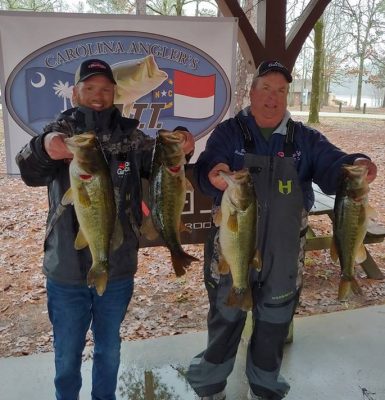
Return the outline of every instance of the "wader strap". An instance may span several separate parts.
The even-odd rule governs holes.
[[[284,145],[284,149],[283,149],[285,157],[292,157],[294,153],[294,135],[295,123],[290,117],[286,125],[287,129],[287,133],[285,139]],[[245,144],[245,151],[248,153],[254,153],[255,149],[252,137],[249,129],[246,123],[238,117],[235,118],[241,129],[242,134],[244,138]]]
[[[253,141],[252,136],[248,127],[246,123],[236,116],[235,118],[241,129],[242,134],[244,138],[245,145],[245,149],[246,153],[255,153],[255,147]]]
[[[292,157],[294,153],[294,133],[295,125],[294,121],[290,118],[289,119],[286,126],[287,128],[287,132],[284,145],[284,153],[285,157]]]

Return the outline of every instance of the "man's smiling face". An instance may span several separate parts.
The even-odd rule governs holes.
[[[90,108],[96,111],[101,111],[112,107],[114,99],[115,85],[108,78],[101,74],[97,74],[90,77],[84,81],[77,84],[74,88],[73,99],[76,104]]]
[[[285,114],[287,106],[287,96],[289,88],[289,84],[284,75],[279,72],[270,72],[265,75],[257,78],[252,86],[250,90],[250,94],[251,112],[260,128],[274,128],[281,122]]]

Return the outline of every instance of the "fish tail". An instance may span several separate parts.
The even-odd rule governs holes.
[[[182,250],[181,251],[175,252],[171,252],[171,255],[172,263],[176,276],[181,276],[185,274],[186,273],[185,268],[186,268],[192,263],[190,262],[199,261],[196,257],[190,255]]]
[[[353,295],[362,295],[362,291],[358,283],[354,277],[352,278],[346,278],[342,277],[339,285],[338,296],[338,300],[341,301],[346,301],[350,299]]]
[[[95,287],[98,295],[102,296],[106,288],[107,283],[108,279],[108,274],[107,263],[105,262],[101,262],[93,265],[89,271],[87,277],[87,285],[90,287]]]
[[[232,287],[229,294],[226,305],[230,307],[234,307],[242,309],[244,311],[248,311],[252,310],[253,301],[252,300],[252,295],[250,287],[249,287],[244,290],[237,289],[233,287]]]

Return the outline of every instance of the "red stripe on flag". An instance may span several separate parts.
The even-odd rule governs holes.
[[[200,76],[194,75],[180,71],[176,70],[174,72],[174,93],[177,94],[192,97],[201,98],[205,98],[209,97],[214,96],[215,92],[215,75],[204,76]]]

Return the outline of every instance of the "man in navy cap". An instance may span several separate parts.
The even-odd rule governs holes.
[[[76,106],[62,113],[56,121],[47,126],[42,134],[33,138],[18,154],[16,158],[22,178],[28,186],[48,186],[49,206],[44,252],[43,271],[47,278],[48,313],[53,327],[55,359],[55,383],[57,400],[77,400],[82,385],[81,366],[87,331],[91,326],[94,343],[91,400],[114,400],[120,359],[120,326],[125,316],[133,291],[135,273],[137,269],[139,232],[142,218],[141,203],[142,197],[141,178],[149,178],[154,144],[154,139],[137,129],[140,121],[123,117],[113,103],[116,83],[110,67],[105,61],[98,59],[87,59],[76,70],[73,102]],[[67,137],[89,131],[94,131],[109,167],[118,206],[117,214],[123,231],[124,240],[120,246],[110,252],[108,281],[103,295],[99,296],[95,287],[87,287],[87,274],[93,262],[88,246],[78,251],[74,245],[79,229],[77,218],[73,207],[65,207],[60,203],[69,186],[69,161],[73,156],[63,139]],[[191,133],[185,132],[183,149],[187,155],[194,150],[194,140]]]
[[[262,265],[260,270],[250,268],[249,279],[253,302],[252,310],[253,326],[247,354],[246,373],[250,387],[247,398],[255,400],[281,400],[288,393],[290,386],[280,374],[284,345],[300,293],[304,260],[304,249],[308,215],[314,200],[312,181],[318,184],[325,193],[335,193],[341,176],[341,165],[346,164],[365,164],[368,168],[368,183],[376,178],[376,166],[366,155],[358,153],[348,155],[328,141],[320,132],[292,120],[287,108],[287,97],[292,76],[289,70],[278,60],[263,61],[255,71],[250,90],[250,105],[231,118],[218,125],[207,141],[206,147],[197,160],[195,171],[198,183],[202,192],[213,197],[214,209],[220,207],[222,195],[227,186],[221,172],[227,173],[248,168],[252,176],[259,207],[256,248],[261,252]],[[208,319],[208,344],[206,349],[192,360],[187,375],[188,380],[201,400],[222,400],[226,398],[225,390],[227,379],[233,368],[247,313],[239,308],[229,307],[226,303],[232,284],[231,276],[219,274],[218,265],[221,254],[218,231],[215,227],[205,245],[204,276],[210,304]]]

